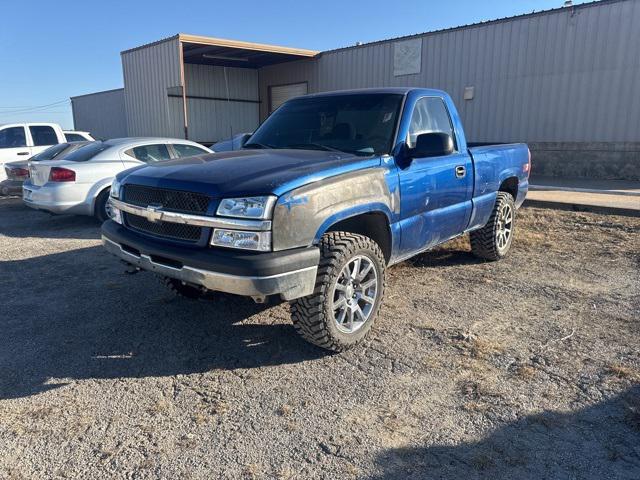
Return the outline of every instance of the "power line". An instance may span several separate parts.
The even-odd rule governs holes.
[[[10,114],[15,113],[36,111],[40,111],[61,106],[64,104],[70,104],[70,99],[66,99],[62,100],[48,104],[36,106],[26,107],[16,107],[0,106],[0,109],[4,109],[3,113]]]

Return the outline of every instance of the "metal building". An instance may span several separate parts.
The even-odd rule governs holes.
[[[73,97],[71,98],[73,118],[76,128],[86,131],[91,132],[94,138],[116,138],[128,136],[128,132],[124,99],[124,88],[111,90]]]
[[[537,173],[616,178],[639,178],[640,167],[640,97],[633,88],[640,80],[640,0],[605,0],[589,3],[322,52],[254,44],[182,34],[122,53],[126,118],[129,135],[150,135],[187,136],[195,141],[210,142],[228,137],[233,133],[252,131],[267,115],[288,98],[307,93],[350,88],[394,86],[420,86],[444,89],[451,94],[461,113],[469,140],[476,142],[501,142],[524,141],[531,144]],[[74,108],[77,128],[84,128]]]

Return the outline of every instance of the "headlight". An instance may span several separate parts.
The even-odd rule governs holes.
[[[117,178],[114,178],[113,183],[112,181],[110,192],[110,196],[114,198],[120,198],[120,193],[121,185]]]
[[[111,203],[111,199],[106,200],[108,201],[110,205],[110,209],[109,214],[112,220],[119,224],[123,224],[122,216],[122,212],[112,204]]]
[[[254,232],[234,230],[218,229],[214,229],[210,245],[230,248],[243,249],[259,251],[271,251],[271,232]]]
[[[273,207],[276,201],[276,196],[260,196],[256,197],[249,197],[226,199],[222,200],[217,210],[217,215],[223,216],[244,218],[257,219],[267,219],[271,217]]]

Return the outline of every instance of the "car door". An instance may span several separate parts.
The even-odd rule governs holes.
[[[408,149],[414,147],[418,135],[432,132],[445,133],[451,136],[454,142],[454,152],[448,155],[407,160],[399,167],[399,174],[401,197],[401,255],[408,255],[414,252],[420,251],[447,240],[463,232],[470,217],[473,174],[471,159],[467,151],[458,151],[455,132],[448,109],[443,99],[437,96],[425,96],[417,99],[414,105],[406,141]]]
[[[31,155],[31,149],[28,145],[25,128],[22,126],[8,126],[0,129],[0,180],[6,179],[6,175],[4,165],[9,162],[28,159]]]

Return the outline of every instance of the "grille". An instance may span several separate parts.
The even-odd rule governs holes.
[[[146,207],[152,204],[160,204],[164,210],[168,210],[185,213],[200,214],[206,214],[211,198],[204,194],[157,188],[139,185],[125,185],[123,199],[128,203],[139,206]]]
[[[180,240],[190,242],[197,242],[201,237],[202,227],[168,222],[151,222],[144,218],[133,214],[125,214],[125,220],[127,224],[131,229],[140,231],[149,234],[161,237]]]

